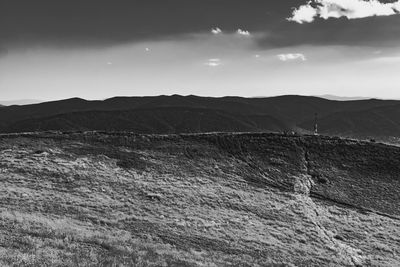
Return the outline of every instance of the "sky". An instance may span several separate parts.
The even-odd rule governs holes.
[[[400,81],[400,1],[354,0],[118,0],[0,0],[0,100],[29,99],[53,100],[74,97],[89,99],[102,99],[115,96],[170,95],[172,94],[211,96],[224,96],[229,95],[252,97],[284,95],[288,94],[356,96],[400,99]]]

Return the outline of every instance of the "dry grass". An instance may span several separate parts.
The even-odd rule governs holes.
[[[236,150],[247,153],[239,144],[233,150],[226,152],[217,144],[187,140],[172,142],[168,140],[137,148],[99,144],[91,144],[81,141],[46,138],[17,138],[1,139],[0,147],[0,266],[244,266],[398,266],[400,262],[400,222],[390,218],[335,205],[308,197],[307,174],[288,175],[281,166],[302,170],[302,166],[289,166],[290,160],[283,160],[285,156],[271,159],[270,176],[264,176],[264,180],[280,175],[292,180],[296,193],[270,186],[260,178],[260,171],[249,166],[249,162],[234,156]],[[121,164],[127,158],[127,164]]]

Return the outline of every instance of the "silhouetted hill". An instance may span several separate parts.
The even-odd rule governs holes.
[[[7,132],[24,132],[33,131],[56,130],[66,131],[83,130],[128,131],[142,133],[183,133],[223,131],[226,132],[240,132],[279,131],[286,128],[282,122],[274,118],[267,115],[236,115],[219,110],[215,110],[203,108],[161,107],[154,108],[112,111],[95,111],[77,112],[58,115],[42,118],[22,120],[8,125],[4,130]]]
[[[392,105],[390,106],[380,107],[359,111],[346,111],[334,113],[321,118],[319,121],[319,125],[322,133],[330,135],[341,135],[353,137],[375,137],[396,136],[400,136],[400,105]],[[312,127],[313,121],[307,121],[300,126],[307,128]]]
[[[337,95],[326,94],[322,95],[317,95],[317,97],[319,97],[330,100],[344,101],[361,100],[366,100],[371,98],[365,97],[356,97],[358,96],[352,97],[339,96]]]
[[[29,105],[4,107],[0,109],[0,132],[15,132],[45,130],[104,130],[133,131],[141,133],[169,133],[223,131],[257,132],[262,131],[285,131],[292,130],[304,133],[310,132],[313,128],[314,114],[318,112],[320,133],[351,136],[397,136],[400,127],[397,120],[400,109],[400,102],[392,100],[380,100],[374,99],[346,101],[334,101],[316,97],[300,96],[293,95],[263,98],[224,97],[220,98],[175,95],[169,96],[162,96],[148,97],[116,97],[100,101],[91,101],[75,98]]]
[[[6,106],[17,105],[24,105],[35,104],[43,102],[44,101],[33,99],[16,99],[18,100],[14,100],[0,101],[0,105]]]

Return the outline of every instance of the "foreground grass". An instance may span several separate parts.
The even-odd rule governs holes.
[[[293,177],[294,187],[292,191],[269,186],[269,177],[260,178],[263,174],[247,161],[211,143],[180,140],[173,142],[168,140],[141,147],[119,146],[65,139],[12,137],[1,139],[0,147],[0,266],[258,266],[397,266],[400,262],[400,222],[395,219],[310,198],[307,192],[307,173],[299,166],[291,167],[277,157],[271,159],[270,177],[293,175],[290,168],[298,172],[297,176]]]

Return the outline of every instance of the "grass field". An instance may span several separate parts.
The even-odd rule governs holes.
[[[329,177],[324,182],[320,177],[326,169],[340,168],[335,173],[353,174],[355,169],[345,162],[346,166],[325,166],[326,160],[317,161],[314,153],[304,158],[301,145],[291,146],[294,141],[289,138],[276,141],[277,137],[245,139],[238,137],[154,136],[116,137],[100,134],[90,138],[77,135],[32,134],[23,136],[4,136],[0,138],[0,266],[400,266],[400,223],[396,213],[386,214],[389,206],[382,205],[382,212],[374,212],[375,208],[365,199],[347,206],[338,204],[339,195],[338,184]],[[397,168],[381,176],[394,188],[398,181],[387,178],[397,175]],[[313,187],[318,194],[327,195],[327,199],[310,197]],[[346,189],[342,191],[344,203],[350,199]],[[329,193],[326,183],[337,191]],[[369,169],[366,178],[376,173]],[[361,184],[354,182],[354,191]],[[354,178],[350,174],[346,185]],[[312,153],[314,145],[308,147]],[[251,150],[261,146],[262,150]],[[383,197],[382,203],[389,202]]]

